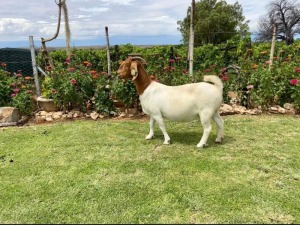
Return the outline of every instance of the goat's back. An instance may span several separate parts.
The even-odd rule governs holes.
[[[149,115],[161,114],[165,118],[176,121],[190,121],[199,118],[199,115],[202,110],[206,110],[210,112],[214,112],[220,108],[222,101],[222,90],[215,85],[208,83],[204,82],[187,84],[178,86],[168,86],[157,82],[153,82],[145,91],[140,97],[141,104],[144,111],[146,113]]]

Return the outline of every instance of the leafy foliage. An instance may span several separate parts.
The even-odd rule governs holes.
[[[19,109],[22,115],[30,115],[34,107],[32,99],[33,98],[34,90],[33,78],[29,76],[23,77],[21,69],[16,74],[12,74],[6,71],[6,67],[5,63],[2,63],[0,69],[0,106],[8,106],[15,107]]]
[[[241,5],[237,2],[231,5],[226,3],[226,1],[208,0],[201,0],[195,3],[194,23],[194,28],[195,38],[194,42],[197,47],[203,44],[219,44],[225,42],[233,37],[235,33],[240,32],[244,33],[248,31],[248,21],[244,22],[245,18],[244,18]],[[191,7],[190,6],[187,12],[187,16],[181,21],[177,22],[179,26],[178,30],[182,33],[184,43],[188,43],[189,36],[190,24]]]
[[[231,102],[227,92],[236,92],[238,96],[237,102],[249,108],[260,106],[265,109],[274,104],[281,105],[285,103],[291,103],[300,111],[299,83],[300,79],[300,41],[296,41],[293,45],[287,45],[283,42],[276,43],[272,67],[270,64],[270,43],[252,43],[249,35],[241,39],[238,35],[219,45],[209,44],[194,48],[194,72],[192,77],[188,74],[187,45],[143,47],[128,45],[116,46],[111,48],[112,55],[111,60],[112,74],[107,74],[106,70],[107,66],[106,49],[73,49],[72,55],[68,59],[65,51],[59,50],[49,52],[54,63],[54,69],[46,65],[45,69],[47,76],[41,77],[42,91],[43,96],[54,100],[58,106],[65,110],[78,109],[82,111],[93,110],[104,113],[109,113],[115,110],[115,101],[120,101],[127,107],[137,107],[139,103],[139,97],[132,81],[119,79],[116,72],[121,62],[130,54],[141,55],[146,61],[145,69],[152,80],[168,85],[178,85],[202,81],[204,75],[216,74],[224,81],[224,93],[223,98],[225,103]],[[20,93],[14,98],[10,97],[14,90],[10,85],[24,78],[7,74],[4,66],[0,71],[0,87],[1,105],[14,105],[22,107],[29,113],[31,105],[20,96],[21,92],[27,100],[26,90],[19,87]],[[241,68],[237,71],[229,69],[234,64]],[[39,57],[37,63],[42,64]],[[33,86],[26,86],[32,90]],[[23,80],[28,82],[33,80]]]

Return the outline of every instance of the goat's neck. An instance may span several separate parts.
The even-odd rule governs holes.
[[[146,89],[151,83],[152,81],[148,76],[145,70],[142,66],[143,65],[139,65],[138,68],[138,75],[136,79],[134,81],[135,86],[137,91],[139,95],[142,95]]]

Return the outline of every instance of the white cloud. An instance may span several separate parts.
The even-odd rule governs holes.
[[[246,20],[250,20],[250,22],[249,27],[251,32],[256,32],[257,30],[259,19],[266,14],[266,7],[272,0],[227,0],[225,1],[229,4],[233,4],[236,2],[237,2],[242,6],[244,15]]]
[[[95,13],[101,12],[105,12],[109,10],[107,7],[96,7],[92,8],[79,8],[80,11],[90,13],[90,12],[94,13],[97,12]]]
[[[70,27],[73,39],[87,40],[92,38],[97,39],[105,37],[105,26],[109,26],[109,34],[117,36],[151,36],[159,35],[157,39],[164,38],[162,35],[168,36],[181,35],[178,29],[177,21],[185,18],[187,10],[191,3],[191,0],[180,0],[176,1],[172,0],[78,0],[68,0],[67,3],[69,13]],[[10,0],[0,6],[0,42],[18,40],[28,40],[28,36],[32,36],[36,39],[53,36],[57,28],[58,8],[54,1],[29,0],[25,1],[15,0]],[[251,20],[250,27],[251,31],[255,30],[259,19],[266,11],[265,7],[269,1],[257,0],[226,0],[227,4],[232,4],[237,1],[242,5],[245,16],[247,20]],[[60,34],[58,38],[64,39],[64,27],[62,23]]]
[[[133,1],[134,2],[136,1],[134,0],[101,0],[99,1],[104,3],[111,4],[126,5],[131,5]]]

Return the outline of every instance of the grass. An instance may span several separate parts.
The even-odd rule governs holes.
[[[147,142],[144,138],[148,131],[148,121],[126,120],[75,121],[70,123],[55,123],[46,125],[0,128],[0,223],[35,223],[39,224],[72,223],[225,223],[264,223],[283,224],[300,223],[300,118],[295,116],[267,115],[254,116],[234,115],[225,117],[225,139],[222,145],[215,144],[216,128],[215,123],[208,142],[210,146],[202,150],[195,148],[202,134],[202,129],[197,122],[185,123],[174,123],[167,121],[166,126],[172,141],[170,146],[163,145],[163,137],[157,126],[155,139]]]

